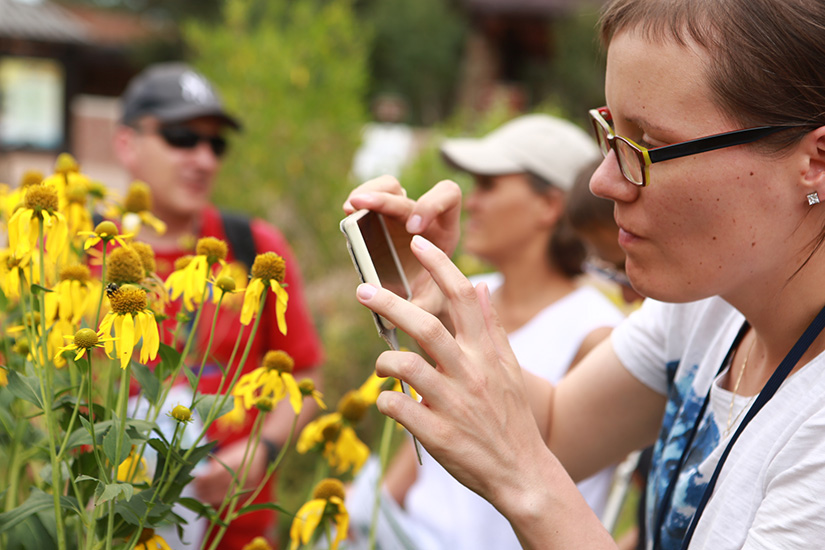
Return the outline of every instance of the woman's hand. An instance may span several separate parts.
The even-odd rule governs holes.
[[[360,209],[368,209],[396,219],[402,223],[410,234],[421,234],[448,254],[452,254],[458,242],[461,205],[461,191],[457,184],[448,180],[439,182],[416,201],[408,198],[406,192],[397,180],[390,176],[383,176],[364,183],[351,192],[343,207],[345,212],[349,214]]]
[[[388,319],[417,341],[436,364],[434,369],[419,355],[407,352],[384,352],[377,361],[377,370],[380,375],[401,378],[410,383],[423,398],[421,403],[396,392],[385,392],[379,397],[378,406],[381,412],[397,420],[417,436],[431,454],[460,481],[498,506],[524,495],[525,490],[535,490],[523,466],[535,457],[548,454],[529,406],[521,370],[490,304],[486,286],[474,287],[439,249],[421,237],[414,237],[412,249],[450,303],[451,319],[455,327],[455,337],[432,315],[384,290],[368,285],[360,285],[357,296],[362,303]]]

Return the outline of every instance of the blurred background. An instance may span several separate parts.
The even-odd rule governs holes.
[[[587,109],[603,104],[603,62],[594,33],[600,0],[0,0],[0,181],[14,188],[24,171],[35,168],[49,174],[58,153],[66,151],[76,156],[84,173],[118,191],[129,183],[112,155],[111,134],[119,113],[118,98],[128,80],[150,62],[183,59],[212,79],[228,107],[244,124],[244,132],[233,136],[218,183],[216,204],[262,217],[283,230],[299,258],[313,312],[326,349],[326,401],[332,408],[342,394],[366,379],[385,344],[377,337],[370,314],[353,299],[357,279],[338,228],[343,200],[359,181],[387,171],[398,176],[414,197],[442,178],[459,179],[437,155],[437,143],[446,136],[481,134],[526,111],[545,111],[585,125]],[[279,484],[286,508],[297,507],[305,496],[300,456],[292,455]],[[382,422],[373,417],[361,435],[368,442],[374,441]],[[465,260],[459,249],[456,260],[469,272],[484,269]]]

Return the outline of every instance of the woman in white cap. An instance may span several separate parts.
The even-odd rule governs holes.
[[[448,139],[440,146],[446,162],[474,176],[474,187],[463,204],[467,215],[464,236],[464,250],[495,268],[496,272],[471,278],[474,284],[485,282],[492,293],[492,299],[521,367],[556,384],[576,361],[607,335],[624,315],[596,289],[578,283],[586,250],[564,216],[566,196],[580,170],[600,156],[596,143],[585,131],[568,121],[540,113],[518,117],[482,138]],[[521,546],[507,519],[483,499],[459,483],[430,456],[423,452],[423,464],[419,466],[413,445],[407,440],[392,462],[383,484],[394,503],[384,503],[378,534],[379,548],[413,547],[431,550],[517,549]],[[612,468],[607,468],[580,483],[578,487],[596,513],[601,514],[610,489]],[[351,493],[350,504],[355,523],[368,527],[374,486],[360,480]]]

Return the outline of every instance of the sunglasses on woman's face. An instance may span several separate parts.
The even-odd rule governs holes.
[[[227,141],[223,136],[215,135],[201,134],[186,126],[174,125],[166,125],[158,128],[157,132],[169,146],[176,148],[187,149],[195,148],[200,142],[205,141],[208,143],[215,156],[219,158],[226,152],[227,146]]]

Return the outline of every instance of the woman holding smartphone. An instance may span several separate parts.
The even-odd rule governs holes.
[[[440,147],[446,162],[473,176],[474,186],[464,201],[465,219],[463,250],[494,268],[492,272],[471,277],[472,284],[486,284],[519,364],[531,373],[556,384],[574,364],[607,335],[625,316],[596,288],[581,284],[580,277],[587,250],[565,216],[567,197],[580,171],[600,156],[597,144],[586,132],[569,121],[543,114],[532,114],[516,118],[482,138],[456,138],[446,140]],[[384,488],[398,506],[385,502],[381,510],[392,518],[379,518],[378,543],[381,548],[400,547],[396,530],[400,530],[421,549],[470,550],[484,547],[502,550],[521,548],[509,522],[482,498],[462,486],[430,456],[424,453],[421,466],[410,440],[397,452],[386,474]],[[368,532],[372,515],[375,476],[365,476],[357,481],[348,500],[354,523]],[[610,489],[613,468],[606,468],[578,484],[578,488],[597,515],[603,512]]]
[[[403,199],[398,183],[388,178],[367,183],[351,195],[346,207],[368,207],[404,219],[414,236],[412,248],[449,302],[454,335],[425,310],[369,286],[358,287],[358,300],[394,321],[420,342],[437,367],[410,353],[385,353],[377,360],[379,374],[404,378],[424,396],[422,404],[395,393],[381,394],[378,408],[403,423],[456,478],[486,498],[509,519],[525,548],[614,548],[614,542],[576,492],[573,482],[635,449],[655,444],[647,492],[649,548],[763,549],[819,547],[825,528],[825,376],[825,251],[823,247],[825,172],[825,4],[818,0],[613,0],[606,5],[600,32],[607,49],[606,106],[590,113],[606,158],[590,182],[593,193],[613,200],[629,280],[649,300],[555,388],[519,370],[484,287],[475,290],[447,259],[457,237],[456,208],[460,194],[455,185],[444,181],[417,202]]]

